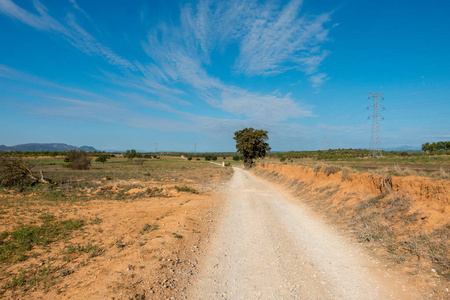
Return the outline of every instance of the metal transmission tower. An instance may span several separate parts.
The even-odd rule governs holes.
[[[378,113],[380,107],[383,111],[385,108],[379,104],[379,99],[384,100],[382,93],[374,93],[367,91],[365,91],[371,95],[368,98],[369,101],[372,97],[373,102],[371,106],[370,104],[367,108],[372,107],[373,111],[371,115],[369,115],[368,119],[372,119],[371,142],[371,152],[373,157],[377,157],[381,156],[380,144],[379,129],[379,118],[384,119],[383,116]]]

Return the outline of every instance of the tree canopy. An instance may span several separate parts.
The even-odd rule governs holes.
[[[261,158],[265,157],[266,153],[270,151],[271,149],[266,141],[269,139],[267,131],[261,129],[257,130],[250,128],[245,128],[235,132],[236,148],[238,153],[242,154],[244,159],[244,165],[249,168],[251,167],[255,158]]]
[[[434,153],[438,151],[449,151],[450,149],[450,141],[438,141],[440,142],[436,142],[430,143],[428,142],[424,144],[422,144],[422,151],[429,153]]]
[[[137,155],[137,153],[135,149],[130,149],[132,150],[127,150],[125,154],[123,156],[128,158],[131,162]]]

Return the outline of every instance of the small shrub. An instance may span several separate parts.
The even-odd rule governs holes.
[[[91,160],[87,153],[83,151],[73,150],[68,152],[64,161],[68,163],[68,167],[74,170],[86,170],[90,168],[91,164]]]
[[[94,161],[98,162],[102,162],[100,163],[105,164],[105,163],[109,158],[110,160],[110,156],[106,154],[102,153],[96,158],[96,160]]]
[[[178,192],[182,191],[180,192],[189,192],[194,194],[198,194],[198,191],[194,188],[184,185],[182,186],[174,186],[174,190],[175,188]]]
[[[321,168],[320,166],[316,166],[314,169],[314,176],[317,176],[318,171],[322,169]]]
[[[341,180],[341,181],[345,181],[346,180],[349,173],[350,173],[350,169],[346,167],[344,167],[343,169],[342,167]]]
[[[328,176],[332,174],[334,174],[338,173],[341,169],[339,167],[333,166],[328,166],[324,167],[324,173]]]
[[[0,185],[9,187],[18,185],[19,186],[30,185],[37,181],[33,175],[31,169],[31,167],[24,163],[21,158],[4,155],[0,155]]]
[[[161,197],[166,196],[163,193],[163,188],[161,188],[155,187],[151,188],[150,187],[146,189],[146,193],[148,197]]]
[[[190,156],[186,158],[188,159],[186,160],[191,161],[192,160],[192,156]]]

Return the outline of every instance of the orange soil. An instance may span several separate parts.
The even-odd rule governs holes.
[[[53,284],[46,288],[43,282],[37,283],[28,290],[19,288],[6,290],[2,297],[15,299],[122,299],[169,298],[174,295],[182,295],[191,275],[196,273],[196,265],[195,254],[202,248],[211,223],[212,213],[221,202],[218,197],[208,193],[196,194],[171,190],[170,197],[148,198],[128,201],[106,200],[94,200],[78,205],[62,203],[56,206],[37,205],[30,208],[55,215],[58,221],[72,218],[85,220],[86,225],[80,230],[73,232],[69,239],[53,243],[42,249],[38,247],[31,252],[40,254],[35,258],[30,258],[25,261],[4,267],[0,274],[0,286],[10,281],[13,275],[18,274],[20,269],[25,270],[47,265],[58,270],[51,275]],[[69,245],[86,245],[90,243],[103,249],[99,255],[92,257],[85,253],[74,253],[69,255],[71,261],[63,260],[65,247]],[[25,211],[10,219],[2,218],[2,232],[17,223],[16,217],[27,215]],[[143,229],[145,224],[157,224],[159,228],[153,231]],[[102,220],[97,224],[92,222],[96,217]],[[139,190],[129,190],[130,195]],[[114,190],[115,186],[106,187]],[[66,275],[60,270],[67,270]],[[182,235],[178,239],[175,234]]]
[[[351,173],[343,180],[342,171],[332,174],[327,175],[322,169],[315,173],[313,168],[299,165],[261,164],[255,170],[263,170],[266,172],[275,172],[280,175],[289,180],[296,179],[307,183],[307,190],[314,190],[329,185],[338,188],[338,189],[331,199],[335,205],[342,199],[348,197],[347,205],[356,205],[359,201],[388,192],[394,194],[398,197],[407,197],[413,200],[410,210],[410,212],[418,212],[423,220],[421,228],[427,232],[430,232],[450,222],[450,180],[437,180],[424,177],[412,176],[401,177],[399,176],[382,176],[365,173]]]

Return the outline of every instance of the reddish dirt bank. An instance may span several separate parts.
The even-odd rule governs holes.
[[[287,187],[301,201],[307,203],[318,212],[323,213],[336,224],[345,224],[347,229],[362,243],[366,244],[377,256],[385,259],[392,269],[409,275],[411,281],[422,286],[428,297],[439,299],[450,296],[447,288],[450,276],[450,180],[436,180],[414,176],[382,176],[363,173],[349,173],[347,169],[342,170],[334,166],[325,166],[314,168],[297,165],[271,164],[260,164],[253,171],[258,175]]]

